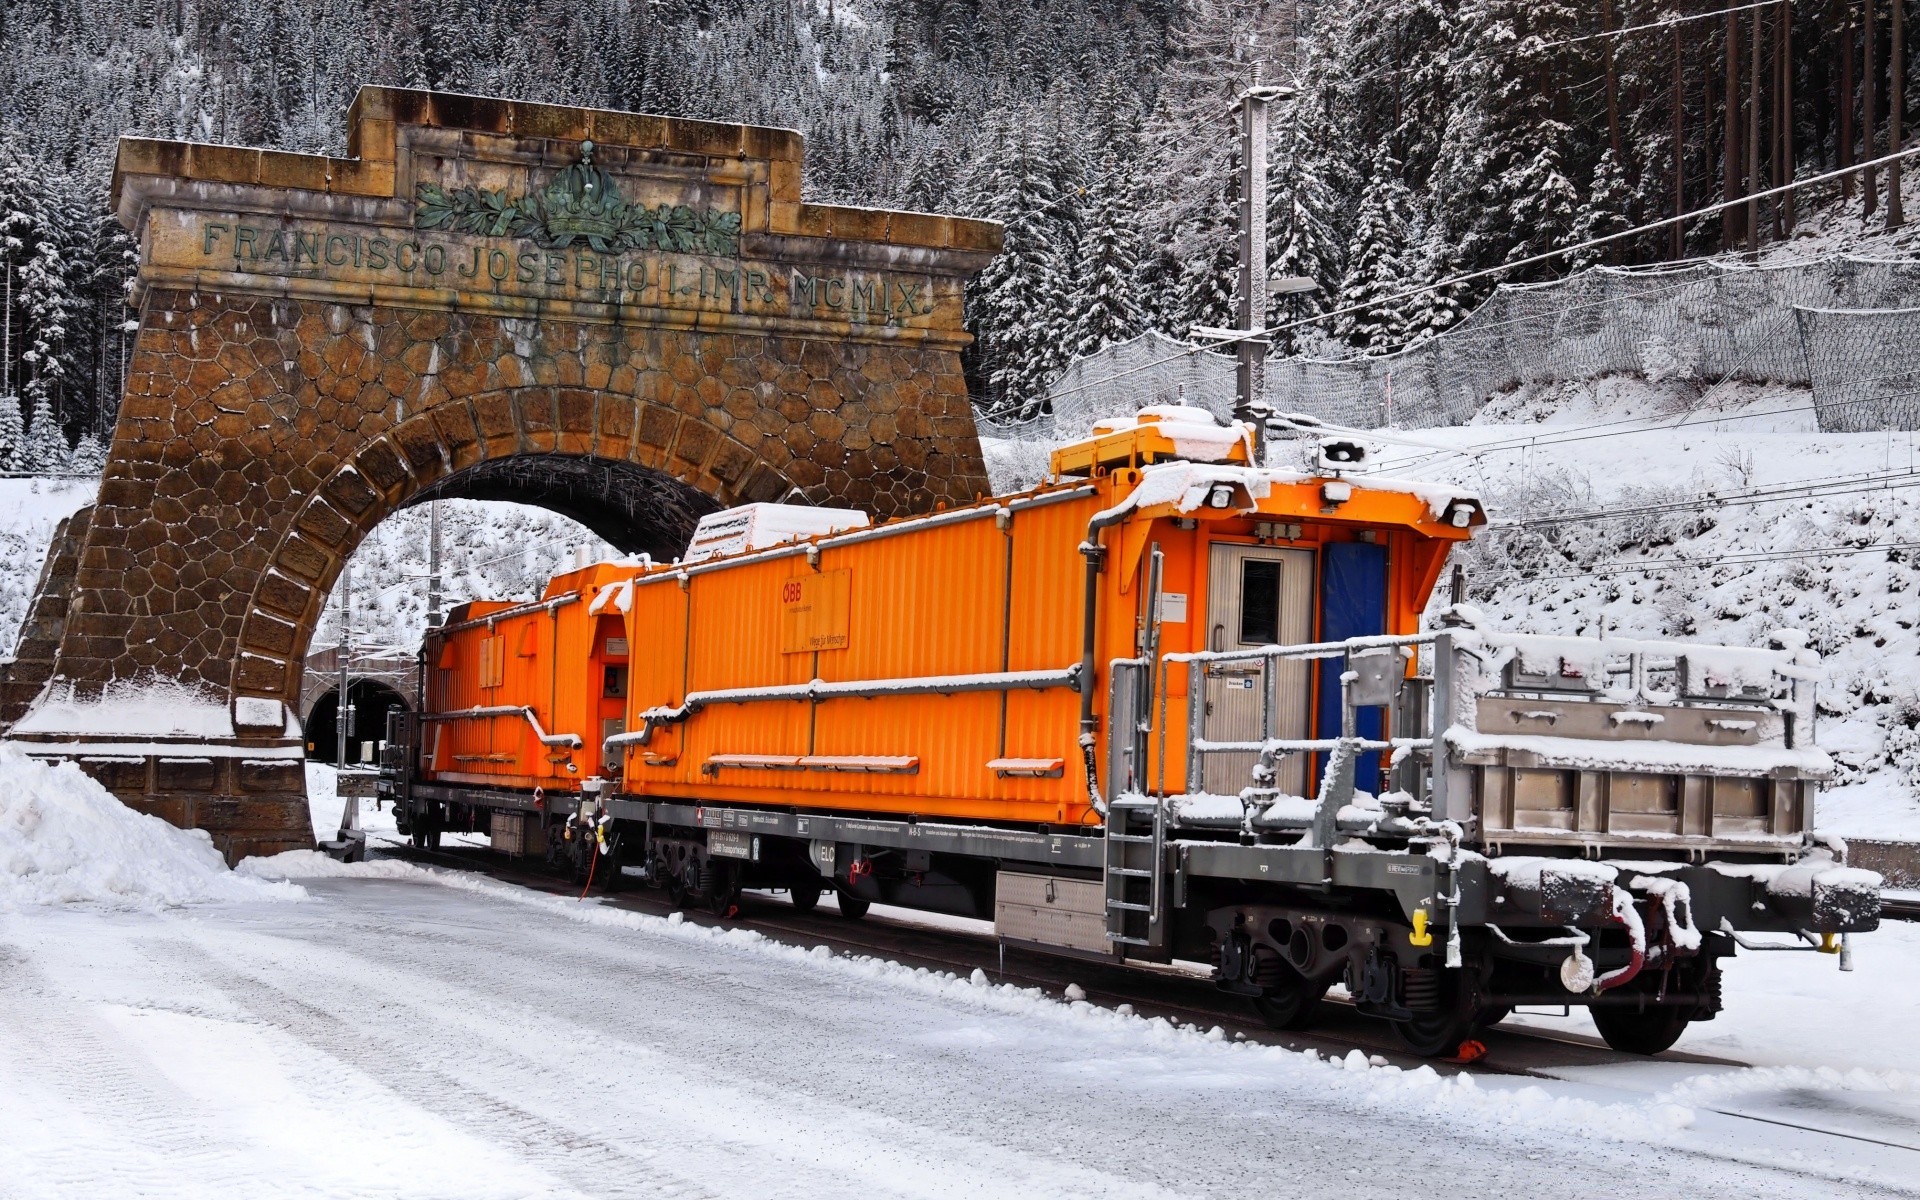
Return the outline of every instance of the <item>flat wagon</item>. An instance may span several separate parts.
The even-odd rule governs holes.
[[[1814,832],[1815,790],[1830,766],[1813,741],[1815,656],[1787,634],[1762,649],[1503,634],[1458,604],[1421,628],[1451,547],[1486,522],[1478,500],[1457,489],[1356,474],[1344,452],[1300,472],[1251,466],[1249,429],[1170,407],[1115,421],[1056,453],[1046,486],[876,527],[848,515],[718,513],[686,560],[603,565],[559,577],[535,604],[469,607],[429,641],[429,702],[391,772],[414,829],[511,813],[571,867],[613,881],[639,874],[680,901],[731,912],[742,887],[783,889],[805,910],[830,891],[850,918],[877,901],[991,919],[1004,942],[1105,960],[1199,960],[1277,1026],[1303,1025],[1334,984],[1424,1054],[1446,1054],[1518,1005],[1585,1005],[1612,1046],[1656,1053],[1721,1006],[1719,962],[1745,944],[1833,951],[1878,922],[1879,879],[1844,865],[1844,846]],[[718,534],[762,520],[785,531],[755,543]]]

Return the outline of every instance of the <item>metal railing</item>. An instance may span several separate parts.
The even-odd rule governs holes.
[[[1367,707],[1395,708],[1408,676],[1404,649],[1434,644],[1440,633],[1360,637],[1341,641],[1166,654],[1160,657],[1161,695],[1166,695],[1166,671],[1175,662],[1188,665],[1188,746],[1185,783],[1190,793],[1203,783],[1208,755],[1257,754],[1246,791],[1272,787],[1279,759],[1288,754],[1325,753],[1331,756],[1321,786],[1321,803],[1314,822],[1315,841],[1332,838],[1335,814],[1353,793],[1351,767],[1359,755],[1369,752],[1432,751],[1434,736],[1369,738],[1357,735],[1357,709]],[[1280,736],[1275,671],[1280,662],[1345,659],[1338,682],[1341,690],[1341,731],[1338,737],[1298,738]],[[1206,686],[1214,667],[1257,665],[1261,698],[1260,736],[1256,740],[1218,741],[1206,738]],[[1345,774],[1338,804],[1328,805],[1330,782]],[[1165,721],[1160,721],[1164,746]]]

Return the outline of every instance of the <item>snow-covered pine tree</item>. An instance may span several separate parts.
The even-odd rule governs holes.
[[[1415,224],[1421,235],[1412,241],[1406,274],[1409,286],[1428,289],[1402,302],[1408,345],[1417,344],[1452,328],[1462,320],[1466,312],[1464,286],[1429,286],[1463,272],[1458,258],[1434,222],[1415,198]]]
[[[42,174],[38,195],[27,195],[21,182],[34,174],[24,157],[0,148],[0,259],[11,257],[15,264],[14,303],[16,365],[14,383],[27,404],[37,408],[63,386],[74,370],[77,347],[68,336],[84,305],[81,289],[92,266],[84,239],[92,223],[86,219],[85,202],[68,179]]]
[[[46,395],[42,394],[35,400],[31,422],[27,430],[19,469],[33,474],[51,474],[64,472],[69,469],[71,451]]]
[[[1633,228],[1633,223],[1627,211],[1633,199],[1625,178],[1609,147],[1602,152],[1596,164],[1588,193],[1580,208],[1571,236],[1576,243],[1597,239]],[[1618,264],[1631,248],[1629,239],[1622,239],[1583,251],[1572,257],[1572,267],[1581,268],[1603,263]]]
[[[108,453],[105,445],[94,433],[90,431],[82,435],[72,454],[69,469],[76,474],[95,475],[100,474],[104,469]]]
[[[1368,354],[1384,354],[1399,348],[1407,339],[1408,327],[1404,300],[1393,299],[1411,285],[1409,235],[1412,221],[1411,200],[1400,174],[1401,166],[1383,140],[1375,150],[1373,167],[1358,210],[1337,306],[1343,312],[1335,320],[1336,334],[1347,344]]]
[[[1437,232],[1457,263],[1470,269],[1493,266],[1569,244],[1581,196],[1564,166],[1570,128],[1555,115],[1554,88],[1561,82],[1560,61],[1552,45],[1582,33],[1574,7],[1560,0],[1461,0],[1458,21],[1459,55],[1448,78],[1455,97],[1431,186]],[[1519,279],[1558,275],[1565,267],[1553,263],[1513,277]],[[1491,280],[1474,285],[1471,295],[1483,295],[1494,286]]]
[[[1041,412],[1066,339],[1064,306],[1069,270],[1059,250],[1065,235],[1056,212],[1059,200],[1053,164],[1048,160],[1053,141],[1030,105],[1011,106],[993,140],[992,156],[983,163],[986,214],[1005,225],[1003,248],[975,282],[968,319],[979,341],[979,359],[999,413],[1026,418]]]
[[[1316,75],[1332,75],[1340,93],[1339,109],[1353,136],[1348,144],[1364,152],[1384,137],[1396,149],[1408,187],[1418,194],[1432,173],[1450,115],[1449,66],[1461,47],[1457,12],[1461,0],[1400,0],[1386,5],[1367,0],[1344,0],[1327,6],[1308,33],[1329,47]],[[1368,163],[1363,158],[1353,163],[1355,188]]]
[[[1224,325],[1232,323],[1237,251],[1237,140],[1228,117],[1240,92],[1254,80],[1254,62],[1270,63],[1268,79],[1292,55],[1292,13],[1289,6],[1237,4],[1230,0],[1188,0],[1168,34],[1168,57],[1159,75],[1156,105],[1146,133],[1153,183],[1145,216],[1155,254],[1150,273],[1165,294],[1156,298],[1157,324],[1180,338],[1195,324]]]
[[[23,419],[19,396],[0,393],[0,472],[18,472],[24,470],[22,463],[26,447],[26,426]]]
[[[1319,291],[1271,299],[1266,320],[1270,326],[1325,312],[1342,276],[1345,250],[1339,230],[1354,190],[1353,171],[1339,154],[1348,137],[1340,113],[1343,90],[1339,85],[1339,63],[1321,51],[1317,37],[1303,34],[1299,43],[1301,85],[1294,99],[1278,113],[1271,131],[1268,222],[1268,261],[1270,276],[1307,278],[1318,282]],[[1283,354],[1298,352],[1304,331],[1286,330],[1279,335],[1276,351]]]
[[[1089,355],[1110,344],[1134,337],[1145,326],[1137,289],[1140,263],[1140,236],[1130,176],[1111,151],[1096,161],[1086,199],[1086,226],[1076,264],[1074,298],[1076,317],[1070,339],[1074,356]]]

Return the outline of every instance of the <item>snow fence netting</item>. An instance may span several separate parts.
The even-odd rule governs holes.
[[[128,808],[71,762],[47,763],[0,744],[0,913],[68,903],[149,910],[208,902],[304,899],[306,893],[296,886],[243,877],[231,873],[206,832],[182,829]]]
[[[1704,390],[1725,380],[1812,387],[1821,428],[1829,432],[1916,428],[1920,416],[1920,262],[1835,256],[1767,264],[1718,259],[1636,268],[1594,267],[1550,284],[1505,285],[1451,330],[1395,354],[1345,359],[1270,358],[1264,366],[1264,398],[1278,412],[1303,412],[1346,426],[1414,428],[1464,424],[1494,395],[1518,387],[1619,375],[1695,382]],[[1051,390],[1051,412],[1026,422],[989,425],[984,434],[1008,439],[1054,441],[1084,437],[1096,420],[1157,404],[1182,403],[1230,417],[1235,389],[1233,356],[1150,332],[1072,362]]]

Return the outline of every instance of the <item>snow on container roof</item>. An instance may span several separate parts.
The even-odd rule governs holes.
[[[753,503],[710,514],[700,519],[682,562],[691,564],[738,553],[764,549],[784,543],[866,527],[871,523],[868,515],[857,510],[765,503]]]
[[[1148,406],[1131,415],[1108,418],[1096,422],[1089,438],[1063,446],[1053,454],[1052,471],[1056,476],[1097,474],[1122,466],[1139,466],[1169,460],[1248,464],[1254,462],[1252,425],[1238,420],[1221,426],[1207,410],[1177,405]]]

